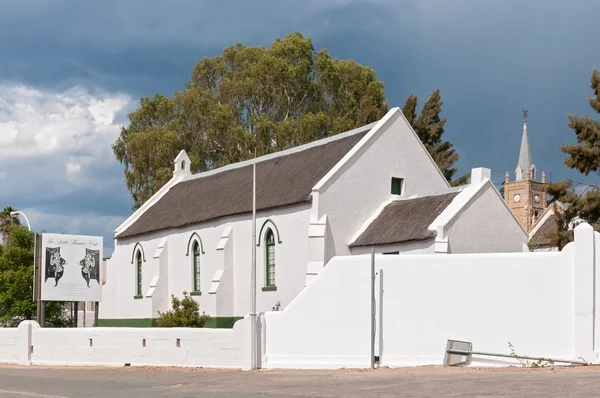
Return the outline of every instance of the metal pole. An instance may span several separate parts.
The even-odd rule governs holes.
[[[44,327],[45,323],[45,302],[41,300],[40,301],[40,322],[39,320],[40,327]]]
[[[250,302],[251,306],[250,310],[251,332],[251,369],[253,370],[257,369],[257,365],[256,316],[256,162],[253,165],[253,183],[252,198],[253,202],[252,207],[252,255],[251,278],[251,300]]]
[[[78,322],[79,302],[74,302],[74,327],[77,328],[78,328]]]
[[[499,357],[512,358],[524,359],[531,360],[538,360],[547,361],[551,360],[555,362],[570,363],[583,365],[587,365],[590,363],[583,361],[572,360],[566,359],[561,359],[545,357],[535,357],[516,355],[482,352],[473,351],[455,350],[447,350],[447,352],[451,354],[462,355],[479,355]]]
[[[94,305],[94,320],[93,327],[98,327],[99,308],[99,302],[95,302]]]
[[[27,224],[29,231],[31,231],[31,229],[29,221],[25,214],[19,211],[13,211],[15,212],[11,212],[11,216],[16,216],[20,215],[23,216]]]
[[[44,303],[42,299],[43,268],[41,263],[42,255],[41,257],[42,245],[42,236],[39,234],[35,234],[34,237],[34,288],[36,304],[36,320],[43,329],[45,322],[45,312]]]
[[[372,248],[371,255],[371,316],[371,347],[370,364],[372,369],[376,368],[375,367],[375,328],[375,304],[376,306],[375,297],[375,250],[376,249]]]

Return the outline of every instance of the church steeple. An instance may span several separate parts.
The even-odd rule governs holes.
[[[535,164],[533,164],[532,159],[531,151],[528,138],[527,127],[527,118],[528,114],[527,105],[525,105],[523,111],[522,111],[524,122],[521,145],[518,162],[515,172],[515,181],[520,181],[528,179],[532,180],[536,180],[536,171]]]
[[[527,119],[528,113],[526,104],[522,110],[524,125],[522,139],[518,163],[515,171],[516,177],[515,181],[511,182],[508,171],[505,176],[504,189],[504,197],[506,202],[513,213],[527,232],[531,232],[539,218],[546,208],[547,204],[545,190],[546,176],[543,171],[541,182],[536,180],[536,167],[532,160],[531,150],[529,144],[527,128]]]

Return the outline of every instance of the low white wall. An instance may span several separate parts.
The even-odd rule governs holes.
[[[18,337],[18,328],[0,328],[0,363],[17,363],[18,359],[18,351],[17,347]]]
[[[594,363],[598,356],[594,351],[594,325],[599,319],[594,312],[594,272],[595,268],[594,239],[600,240],[588,225],[576,231],[576,240],[559,253],[527,253],[376,256],[376,355],[380,356],[381,366],[405,366],[442,364],[447,339],[471,341],[475,350],[509,354],[508,342],[512,343],[518,354],[573,359],[580,357]],[[368,367],[370,362],[370,256],[351,256],[333,258],[320,274],[283,312],[265,312],[263,321],[266,331],[263,366],[267,368],[315,368]],[[506,364],[512,362],[500,358],[474,357],[473,364]]]
[[[188,366],[222,368],[242,368],[244,359],[244,320],[236,322],[233,329],[157,328],[82,328],[63,329],[41,328],[35,329],[32,338],[33,351],[31,355],[31,363],[42,365],[111,365],[122,366],[127,363],[133,366],[151,365],[158,366]]]

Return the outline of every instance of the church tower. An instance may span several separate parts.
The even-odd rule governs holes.
[[[515,180],[511,183],[509,174],[507,170],[505,177],[504,192],[504,198],[513,213],[528,233],[532,231],[535,224],[547,206],[546,194],[544,192],[546,181],[546,175],[543,171],[539,182],[536,177],[537,170],[535,165],[532,160],[531,150],[529,144],[527,128],[527,118],[528,112],[525,105],[523,112],[524,124],[521,144],[518,162],[515,172]]]

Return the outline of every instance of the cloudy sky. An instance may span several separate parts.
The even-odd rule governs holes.
[[[160,0],[0,0],[0,206],[10,204],[26,212],[34,230],[41,231],[104,235],[106,255],[111,254],[113,230],[129,215],[132,202],[123,180],[122,166],[114,160],[111,146],[141,97],[161,93],[168,95],[183,88],[195,62],[205,56],[218,55],[225,46],[239,42],[248,45],[270,45],[275,38],[297,30],[312,38],[316,48],[327,48],[335,57],[354,60],[374,68],[385,84],[389,106],[401,106],[410,92],[418,95],[422,102],[435,88],[440,88],[445,105],[446,139],[454,142],[461,157],[458,164],[461,173],[480,166],[492,168],[494,182],[501,183],[505,170],[515,170],[522,128],[521,108],[525,102],[530,110],[529,126],[534,162],[556,180],[566,178],[598,183],[598,175],[585,177],[563,166],[564,157],[556,146],[576,140],[568,126],[567,113],[591,114],[587,101],[591,95],[589,80],[593,66],[600,64],[600,44],[597,33],[597,17],[600,13],[600,0],[369,0],[240,1]]]

